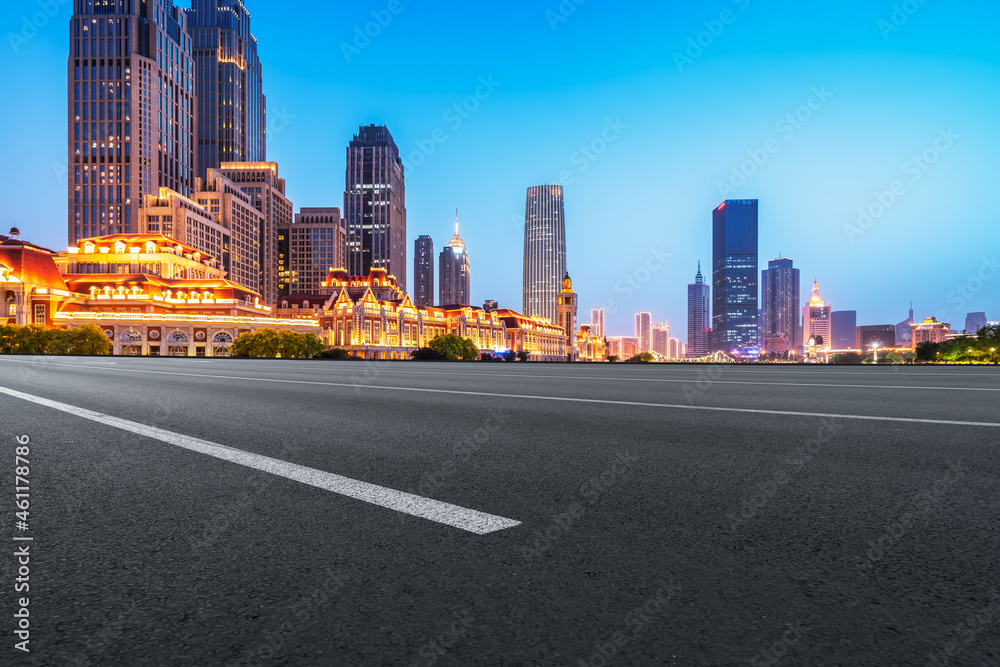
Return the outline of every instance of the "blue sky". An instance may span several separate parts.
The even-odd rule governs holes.
[[[685,292],[700,259],[707,269],[711,253],[711,210],[726,198],[759,198],[761,267],[778,254],[791,257],[802,272],[804,300],[814,278],[835,309],[856,309],[860,324],[899,322],[912,298],[917,317],[936,314],[961,327],[969,310],[1000,320],[1000,234],[997,207],[982,204],[995,193],[1000,164],[1000,40],[995,39],[1000,10],[996,3],[931,0],[806,3],[751,0],[651,4],[598,1],[470,3],[411,0],[312,4],[307,11],[288,11],[288,3],[247,0],[262,57],[269,114],[269,158],[278,162],[295,206],[342,206],[345,148],[359,124],[385,123],[406,159],[409,251],[417,234],[432,234],[438,249],[451,237],[455,207],[461,211],[462,233],[471,254],[473,301],[490,298],[519,309],[525,188],[542,183],[565,184],[568,260],[586,320],[592,307],[613,303],[608,333],[631,335],[637,310],[670,322],[675,337],[686,338]],[[65,46],[70,3],[65,0],[5,3],[0,20],[3,90],[10,92],[0,114],[5,159],[0,164],[6,218],[34,241],[61,249],[65,244]],[[356,33],[378,17],[383,23],[366,44]],[[648,278],[644,268],[655,253],[670,255]]]

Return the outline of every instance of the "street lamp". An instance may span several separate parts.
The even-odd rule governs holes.
[[[871,344],[873,351],[873,363],[877,364],[878,360],[877,354],[879,347],[880,343],[877,341]]]

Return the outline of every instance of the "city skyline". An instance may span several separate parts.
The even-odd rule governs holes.
[[[846,8],[810,8],[797,18],[799,31],[781,30],[780,7],[734,7],[736,21],[689,63],[675,61],[715,16],[701,8],[642,8],[651,19],[639,31],[664,28],[662,52],[649,61],[631,48],[612,58],[600,50],[569,69],[534,71],[529,66],[603,27],[614,28],[626,15],[588,5],[553,26],[541,10],[517,4],[491,18],[534,38],[529,54],[496,61],[460,30],[490,10],[429,12],[405,10],[358,54],[341,50],[372,17],[366,12],[316,8],[330,23],[336,47],[321,57],[324,75],[295,64],[320,53],[308,38],[315,28],[296,25],[303,38],[289,48],[291,17],[269,2],[251,4],[268,98],[268,158],[280,163],[297,207],[336,204],[329,186],[344,170],[338,152],[361,122],[385,123],[393,130],[409,170],[412,212],[407,249],[419,233],[446,238],[447,211],[459,204],[478,228],[465,239],[470,248],[490,247],[477,255],[483,297],[517,306],[520,286],[498,271],[518,254],[517,194],[531,183],[558,182],[567,171],[567,246],[580,266],[575,279],[584,309],[615,299],[620,308],[608,314],[608,331],[627,331],[634,313],[645,310],[674,323],[684,321],[684,286],[689,280],[688,263],[707,256],[701,211],[721,200],[719,187],[754,171],[732,196],[752,196],[762,201],[760,250],[766,257],[785,251],[810,276],[820,276],[831,301],[858,311],[859,322],[900,322],[912,296],[917,319],[932,313],[957,323],[970,311],[993,311],[998,282],[970,291],[968,283],[991,257],[949,236],[930,247],[914,247],[908,264],[878,262],[881,251],[901,233],[935,234],[939,219],[957,220],[967,230],[988,230],[989,217],[970,204],[989,184],[980,147],[996,143],[997,129],[988,123],[988,71],[997,51],[982,21],[968,13],[925,5],[906,25],[886,33],[877,25],[889,12],[858,2]],[[60,107],[65,88],[43,91],[41,110],[5,109],[5,125],[28,130],[11,138],[14,151],[30,142],[23,164],[6,165],[5,181],[28,196],[12,202],[11,220],[51,247],[63,247],[65,209],[45,193],[67,183],[64,142],[38,131]],[[26,86],[38,74],[54,80],[66,71],[68,7],[36,27],[30,14],[3,18],[13,63],[31,61],[33,68],[9,70],[11,84]],[[668,215],[645,207],[635,245],[609,258],[597,237],[614,216],[615,199],[606,193],[629,181],[652,187],[650,178],[667,183],[675,195]],[[413,76],[425,61],[413,39],[436,34],[458,34],[469,60],[436,81]],[[644,261],[649,245],[661,245],[674,259],[624,303],[614,287]],[[689,95],[690,104],[655,123],[638,95],[655,81],[668,93]],[[303,76],[345,82],[349,97],[321,87],[307,99],[298,94]],[[741,75],[765,60],[782,69],[781,84]],[[716,104],[728,84],[746,96],[739,116]],[[742,168],[772,134],[780,149],[764,165]],[[392,61],[389,83],[366,83],[360,70]],[[859,206],[879,213],[877,194],[894,204],[849,234],[844,225],[857,225]],[[684,137],[665,160],[651,161],[646,146],[674,143],[680,127]],[[909,158],[947,148],[927,171]],[[745,54],[751,37],[771,43],[770,54]],[[776,121],[803,108],[808,120],[776,129]],[[801,232],[803,221],[825,241],[809,243]],[[608,142],[600,153],[578,148],[597,139]],[[558,99],[543,92],[557,70]],[[867,266],[863,276],[843,270],[846,262]],[[868,280],[887,285],[877,295],[864,288]],[[888,189],[897,178],[907,187],[902,197]],[[914,268],[929,263],[945,264],[935,273]]]

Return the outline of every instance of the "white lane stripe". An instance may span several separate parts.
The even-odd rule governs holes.
[[[373,484],[226,446],[28,394],[0,386],[0,393],[44,406],[86,419],[240,465],[279,476],[365,502],[478,534],[484,534],[517,526],[520,522]]]
[[[284,384],[295,384],[394,391],[459,395],[566,402],[688,410],[788,416],[832,418],[856,420],[967,426],[1000,427],[1000,423],[865,415],[855,415],[725,407],[719,407],[597,399],[535,395],[507,394],[487,392],[357,384],[236,376],[201,374],[119,368],[115,372],[124,372],[218,379],[226,379]],[[94,367],[72,364],[51,364],[55,366],[76,367],[94,371]],[[6,359],[18,363],[30,363]]]

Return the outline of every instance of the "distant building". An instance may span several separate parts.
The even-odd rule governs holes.
[[[884,324],[882,325],[870,325],[858,326],[856,329],[855,349],[865,351],[871,348],[876,342],[879,348],[896,348],[895,331],[895,326],[890,324]]]
[[[292,224],[278,225],[278,292],[282,296],[298,293],[313,293],[319,289],[331,269],[346,268],[346,224],[338,207],[303,208],[296,214]]]
[[[943,342],[950,332],[950,324],[946,323],[940,322],[934,317],[928,317],[922,322],[912,324],[911,347],[915,350],[918,345],[925,342],[936,343]]]
[[[605,312],[603,308],[598,308],[593,310],[592,308],[591,315],[592,334],[601,338],[605,337]]]
[[[414,303],[418,306],[434,305],[435,293],[434,262],[435,261],[433,239],[428,235],[421,235],[415,240],[414,251]]]
[[[530,316],[540,316],[552,321],[556,321],[556,302],[567,267],[566,262],[566,240],[563,189],[560,185],[541,185],[528,188],[526,198],[523,265],[523,311]]]
[[[635,315],[635,335],[638,340],[639,352],[647,352],[651,351],[652,339],[652,326],[651,313],[647,312],[640,312]]]
[[[725,200],[713,212],[713,260],[712,311],[713,349],[730,353],[759,347],[758,332],[758,200],[754,199]]]
[[[849,310],[844,311],[833,311],[831,314],[831,332],[832,338],[831,349],[842,350],[853,349],[856,343],[857,311]]]
[[[670,327],[668,322],[654,323],[651,330],[651,344],[650,351],[660,355],[664,357],[671,358],[670,339]]]
[[[825,303],[816,281],[813,287],[809,302],[804,307],[802,312],[803,340],[803,346],[808,346],[811,339],[815,341],[815,346],[822,349],[831,349],[832,338],[831,323],[831,304]]]
[[[908,317],[909,318],[901,322],[896,325],[896,339],[897,345],[909,344],[911,340],[911,325],[913,322],[913,311],[912,304],[911,302]]]
[[[788,258],[779,258],[768,261],[768,269],[762,271],[761,285],[763,306],[761,332],[763,352],[784,352],[795,349],[801,342],[799,328],[800,270],[793,268],[793,261]]]
[[[968,313],[965,322],[965,331],[967,334],[974,335],[983,327],[987,326],[987,318],[985,312],[976,312],[972,313]]]
[[[619,361],[624,361],[639,354],[638,339],[630,337],[612,337],[607,339],[609,352],[610,355],[617,356]]]
[[[672,359],[680,359],[685,357],[686,353],[684,344],[679,340],[675,338],[669,338],[669,353],[667,356]]]
[[[467,305],[471,303],[471,272],[469,256],[465,245],[459,234],[459,224],[456,217],[455,228],[455,235],[448,244],[442,250],[439,257],[439,305],[443,306],[457,304]]]
[[[705,282],[701,271],[699,262],[695,282],[687,286],[687,352],[689,357],[698,358],[707,356],[711,351],[711,329],[710,288]]]

